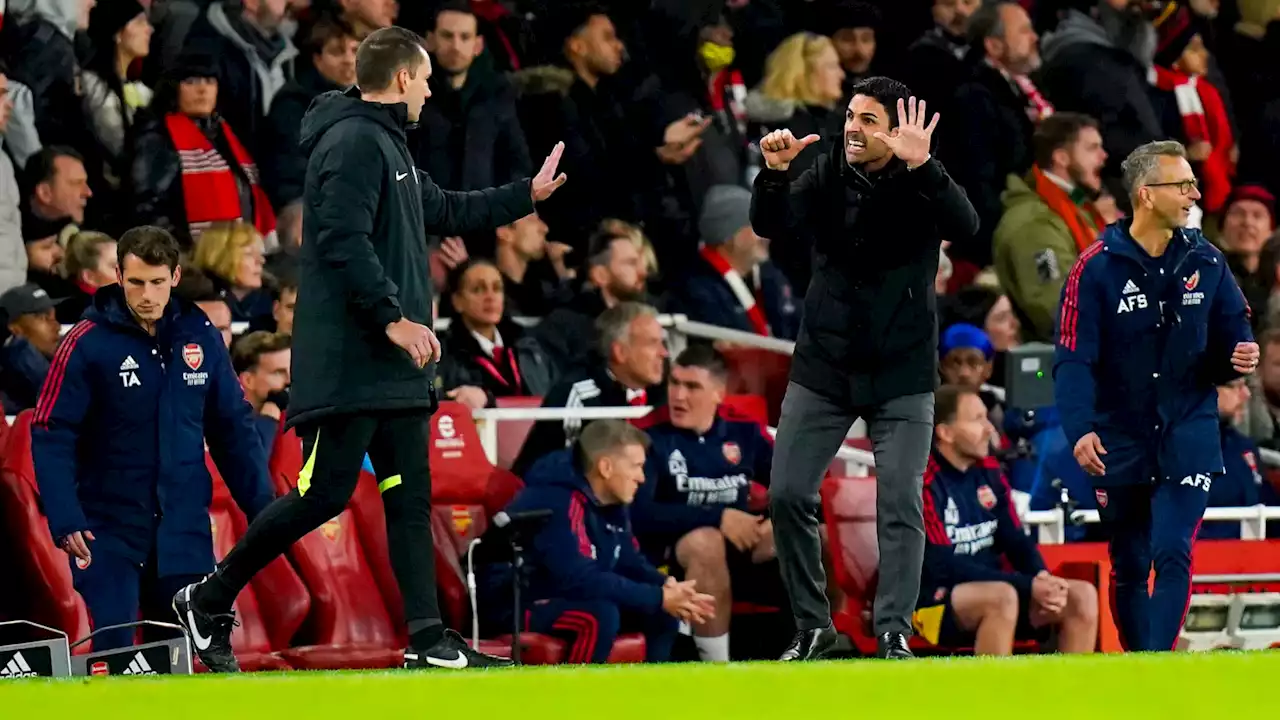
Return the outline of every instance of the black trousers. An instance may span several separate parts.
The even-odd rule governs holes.
[[[344,511],[357,485],[366,451],[375,469],[386,515],[390,559],[405,603],[405,616],[411,632],[440,623],[435,577],[433,540],[430,525],[431,484],[428,463],[427,429],[428,415],[422,411],[333,416],[299,428],[305,460],[295,489],[273,502],[252,522],[242,540],[226,555],[215,576],[233,597],[265,566],[289,549],[299,539]]]

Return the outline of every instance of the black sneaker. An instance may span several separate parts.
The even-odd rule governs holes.
[[[232,649],[230,639],[232,628],[238,624],[233,611],[222,614],[208,614],[198,609],[192,599],[198,584],[190,584],[178,591],[173,598],[172,606],[179,623],[188,631],[193,651],[212,673],[232,673],[241,671]]]
[[[877,657],[883,659],[913,659],[914,655],[909,648],[908,641],[904,634],[896,632],[886,632],[879,635],[878,642]]]
[[[453,669],[507,667],[513,666],[514,662],[510,659],[483,653],[472,649],[458,633],[447,628],[442,638],[430,648],[423,650],[410,647],[405,653],[405,668],[414,669],[437,668]]]
[[[795,635],[791,644],[780,657],[780,661],[802,661],[822,659],[835,648],[838,636],[833,627],[829,625],[823,628],[799,631]]]

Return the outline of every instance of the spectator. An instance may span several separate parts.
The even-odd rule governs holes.
[[[637,495],[631,513],[636,533],[646,555],[658,565],[669,565],[677,576],[696,581],[699,589],[715,598],[715,618],[693,628],[694,642],[702,661],[730,661],[729,634],[733,602],[740,601],[787,608],[787,598],[782,588],[769,519],[748,511],[748,499],[753,482],[768,487],[774,447],[757,422],[725,419],[717,414],[724,399],[728,370],[724,358],[707,345],[697,345],[682,352],[673,365],[668,382],[669,419],[648,429],[651,445],[646,464],[646,478]]]
[[[216,113],[219,85],[214,59],[205,54],[187,53],[180,57],[178,66],[162,78],[149,112],[138,123],[132,175],[136,220],[168,229],[188,250],[211,223],[245,220],[265,236],[275,231],[276,221],[269,201],[259,182],[256,164],[231,127]]]
[[[1093,243],[1107,223],[1093,201],[1102,187],[1102,172],[1107,156],[1096,120],[1073,112],[1059,112],[1044,120],[1034,133],[1032,148],[1035,164],[1026,176],[1009,175],[1002,199],[1005,210],[994,232],[995,269],[1000,285],[1006,289],[1032,340],[1047,341],[1051,340],[1062,286],[1079,253]]]
[[[91,168],[93,185],[100,193],[94,204],[95,214],[106,218],[103,226],[116,233],[130,226],[125,204],[130,167],[126,141],[138,110],[149,106],[153,91],[140,81],[129,81],[129,70],[134,63],[148,55],[153,30],[144,7],[136,0],[100,0],[90,14],[89,36],[94,48],[94,54],[82,76],[83,106],[96,146],[94,154],[100,162],[99,166]]]
[[[572,300],[569,284],[573,274],[566,265],[566,256],[572,249],[568,244],[547,241],[548,226],[534,213],[506,226],[497,229],[495,233],[495,263],[502,275],[507,314],[514,317],[525,316],[543,317]]]
[[[22,193],[17,178],[14,163],[9,154],[12,150],[7,145],[7,133],[14,107],[4,66],[0,63],[0,293],[26,281],[26,254],[24,248],[21,217]]]
[[[443,355],[438,367],[438,382],[448,396],[474,409],[493,406],[498,397],[547,395],[556,380],[555,371],[533,337],[525,333],[521,327],[504,316],[504,280],[497,267],[488,260],[469,260],[451,270],[447,284],[454,320],[441,338]]]
[[[57,221],[47,221],[32,217],[24,219],[23,229],[27,263],[27,282],[37,284],[55,299],[68,297],[74,293],[74,286],[66,281],[60,272],[65,255],[65,250],[60,240],[63,234],[75,231],[68,218]]]
[[[264,288],[263,277],[264,254],[263,239],[254,227],[242,222],[213,224],[201,235],[192,258],[193,265],[204,272],[223,296],[231,311],[232,320],[236,322],[250,322],[272,315],[272,299],[269,291]]]
[[[1181,117],[1182,132],[1180,136],[1187,148],[1200,182],[1202,195],[1201,205],[1206,213],[1215,215],[1222,210],[1230,194],[1238,151],[1223,96],[1206,76],[1209,72],[1210,54],[1199,31],[1199,25],[1188,8],[1180,7],[1161,18],[1157,25],[1158,43],[1155,57],[1156,87],[1175,96]]]
[[[293,316],[297,298],[298,284],[296,274],[291,271],[281,276],[276,277],[271,289],[272,302],[270,315],[260,315],[251,320],[249,326],[249,331],[253,332],[262,330],[281,333],[287,335],[292,335],[293,329]]]
[[[6,55],[10,65],[10,77],[31,90],[36,128],[42,145],[68,145],[82,152],[87,151],[86,119],[82,111],[79,82],[80,68],[75,47],[75,33],[89,28],[89,16],[96,0],[34,0],[30,5],[31,15],[23,24],[16,25],[13,33],[6,32]]]
[[[986,333],[978,327],[965,323],[956,323],[946,328],[940,337],[939,346],[940,363],[939,368],[943,383],[980,392],[991,378],[994,352],[991,342]]]
[[[1098,625],[1097,589],[1087,582],[1050,575],[1036,545],[1021,526],[1006,479],[989,451],[989,439],[994,431],[981,401],[971,389],[944,386],[937,392],[934,448],[924,478],[924,501],[927,541],[917,614],[924,637],[943,646],[964,647],[971,645],[977,655],[1011,655],[1015,639],[1044,638],[1047,629],[1057,628],[1057,650],[1066,653],[1088,653],[1096,650]]]
[[[82,231],[71,237],[67,245],[63,266],[64,275],[74,286],[74,292],[60,301],[57,310],[57,318],[60,323],[69,325],[78,322],[86,309],[91,305],[94,294],[99,288],[117,283],[117,243],[113,238],[103,233],[91,231]]]
[[[178,297],[197,306],[206,316],[213,327],[220,333],[225,347],[230,349],[233,339],[231,311],[225,296],[217,291],[213,282],[199,270],[193,267],[182,273],[181,278],[174,292]]]
[[[1254,442],[1234,426],[1244,416],[1251,392],[1244,378],[1239,378],[1218,388],[1218,408],[1224,460],[1224,472],[1214,477],[1209,490],[1208,507],[1251,507],[1258,504],[1277,505],[1280,499],[1260,472],[1258,450]],[[1201,525],[1197,539],[1240,539],[1240,525],[1238,521],[1222,522],[1209,521]]]
[[[291,341],[287,334],[256,331],[244,335],[234,343],[231,354],[232,365],[244,395],[254,413],[254,427],[258,432],[266,453],[265,457],[270,458],[282,415],[287,408],[290,381]]]
[[[1047,35],[1040,44],[1044,64],[1039,79],[1040,88],[1057,109],[1082,113],[1098,120],[1108,156],[1107,176],[1119,178],[1119,163],[1140,145],[1165,136],[1160,115],[1152,101],[1146,66],[1125,44],[1129,38],[1151,35],[1150,22],[1130,9],[1138,0],[1074,0],[1066,9],[1055,31]]]
[[[392,26],[396,21],[399,10],[397,0],[332,0],[339,11],[340,19],[353,29],[357,38],[361,40],[374,30]]]
[[[993,375],[996,385],[1002,385],[1007,351],[1022,343],[1021,325],[1014,312],[1009,297],[996,289],[975,285],[964,289],[948,297],[943,310],[942,329],[957,322],[970,324],[981,329],[990,340],[994,352],[993,365]]]
[[[694,320],[768,337],[777,337],[794,340],[799,330],[799,314],[790,283],[769,260],[768,241],[756,234],[750,223],[751,192],[738,186],[715,186],[706,195],[699,225],[702,238],[701,259],[680,285],[686,313]]]
[[[819,155],[830,149],[832,138],[843,139],[843,109],[840,104],[845,97],[843,85],[845,74],[833,44],[827,36],[801,33],[789,37],[767,57],[763,82],[747,95],[745,106],[749,122],[749,137],[758,138],[774,130],[787,128],[798,138],[816,133],[827,141],[810,145],[792,162],[789,171],[796,178],[812,165]],[[758,139],[754,143],[758,153]]]
[[[949,100],[953,107],[964,109],[948,117],[949,122],[941,124],[940,156],[979,213],[980,225],[977,236],[952,248],[952,255],[983,269],[992,262],[992,236],[1002,214],[1001,193],[1010,174],[1023,175],[1032,165],[1032,134],[1039,123],[1054,111],[1027,76],[1039,67],[1038,39],[1026,10],[1011,0],[1001,0],[978,9],[969,20],[968,36],[975,58],[970,75]]]
[[[24,170],[24,185],[27,200],[23,222],[32,217],[48,221],[66,218],[78,225],[85,222],[85,208],[93,193],[90,188],[83,157],[70,147],[54,145],[46,147],[29,159]]]
[[[842,99],[851,97],[854,85],[857,81],[874,74],[871,70],[876,58],[877,42],[877,29],[881,23],[880,12],[876,6],[859,0],[834,0],[818,11],[818,21],[811,31],[829,35],[845,75],[842,90]]]
[[[55,315],[56,302],[41,288],[33,284],[24,284],[6,291],[0,297],[0,313],[3,313],[8,332],[0,351],[0,391],[3,395],[5,413],[11,415],[36,406],[58,344],[60,327]]]
[[[550,509],[551,517],[530,543],[528,563],[530,573],[528,596],[531,601],[526,621],[528,630],[566,637],[571,649],[566,659],[570,663],[605,662],[620,631],[625,627],[637,627],[645,633],[646,662],[667,661],[677,634],[678,619],[699,622],[714,615],[711,597],[695,591],[693,582],[679,583],[657,571],[639,552],[626,511],[644,480],[645,453],[650,442],[642,432],[621,421],[601,420],[590,424],[573,448],[556,452],[534,466],[526,478],[526,487],[507,508],[509,514]],[[509,612],[501,625],[508,628],[513,620]]]
[[[595,367],[570,374],[558,383],[545,395],[542,406],[552,408],[647,406],[659,407],[665,403],[665,390],[662,383],[667,352],[663,339],[663,332],[652,307],[633,302],[623,302],[604,312],[596,321],[599,353],[603,360]],[[542,456],[570,446],[581,430],[582,420],[574,418],[558,422],[540,422],[533,428],[513,466],[513,471],[521,476]]]
[[[217,107],[222,120],[247,141],[250,151],[256,154],[275,150],[258,144],[272,101],[294,74],[294,61],[299,51],[281,28],[286,16],[288,0],[212,0],[202,18],[193,25],[187,43],[189,47],[212,56],[219,88]]]
[[[302,199],[307,157],[299,147],[301,121],[311,102],[323,92],[345,89],[355,84],[355,56],[359,42],[352,29],[335,19],[323,17],[306,29],[300,49],[304,59],[297,64],[295,77],[282,88],[272,102],[264,130],[261,155],[263,182],[280,212],[281,232],[285,223],[286,207]]]
[[[1262,267],[1261,257],[1268,238],[1275,229],[1275,197],[1261,185],[1244,184],[1237,187],[1227,201],[1219,243],[1225,252],[1230,267],[1253,310],[1251,320],[1256,327],[1261,327],[1268,315],[1270,289],[1275,286],[1276,267]]]
[[[555,366],[563,373],[571,373],[591,363],[593,349],[596,345],[596,318],[604,311],[626,301],[636,301],[644,298],[646,273],[643,256],[629,237],[602,231],[593,236],[587,258],[586,281],[581,293],[569,304],[552,312],[532,332]]]
[[[509,6],[513,4],[495,0],[469,0],[470,10],[478,17],[480,33],[497,72],[504,73],[516,72],[536,59],[535,39],[528,21],[528,15],[523,15]]]
[[[908,47],[902,79],[918,99],[922,99],[936,111],[946,113],[956,89],[969,73],[965,58],[969,51],[968,26],[970,18],[981,5],[980,0],[933,0],[931,12],[934,26]]]
[[[531,176],[534,172],[528,146],[518,120],[514,88],[506,78],[494,71],[490,59],[481,57],[485,42],[478,32],[478,20],[466,0],[448,0],[437,9],[426,43],[432,55],[434,72],[428,81],[434,101],[425,105],[420,119],[421,139],[416,153],[418,164],[442,188],[452,190],[474,190],[497,186]]]

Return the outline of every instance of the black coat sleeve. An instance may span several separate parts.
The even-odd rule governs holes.
[[[427,233],[442,236],[458,236],[501,227],[533,213],[535,209],[531,194],[531,180],[523,180],[506,184],[499,187],[473,191],[446,191],[438,187],[426,173],[417,170],[421,182],[424,216]]]
[[[820,167],[827,162],[824,156],[794,181],[788,180],[788,172],[766,168],[760,171],[755,180],[751,209],[752,226],[758,234],[771,240],[794,239],[804,234],[803,230],[815,206],[822,182]]]
[[[372,332],[382,332],[387,325],[402,318],[397,287],[386,275],[372,244],[371,239],[383,184],[384,164],[375,136],[352,129],[337,133],[332,143],[319,148],[317,190],[314,198],[308,198],[309,214],[317,229],[312,237],[319,260],[341,278],[348,301],[362,325]]]
[[[908,178],[929,204],[942,238],[954,242],[963,242],[972,238],[979,230],[979,216],[963,189],[950,177],[941,163],[935,158],[931,158],[922,165],[908,172]]]

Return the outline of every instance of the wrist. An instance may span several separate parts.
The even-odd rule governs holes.
[[[787,162],[785,163],[780,163],[774,164],[766,163],[766,167],[771,170],[784,172],[788,170],[791,163]]]
[[[917,169],[927,163],[931,158],[931,153],[926,153],[925,157],[918,162],[913,164],[909,163],[908,162],[907,167],[908,171],[913,171]]]

